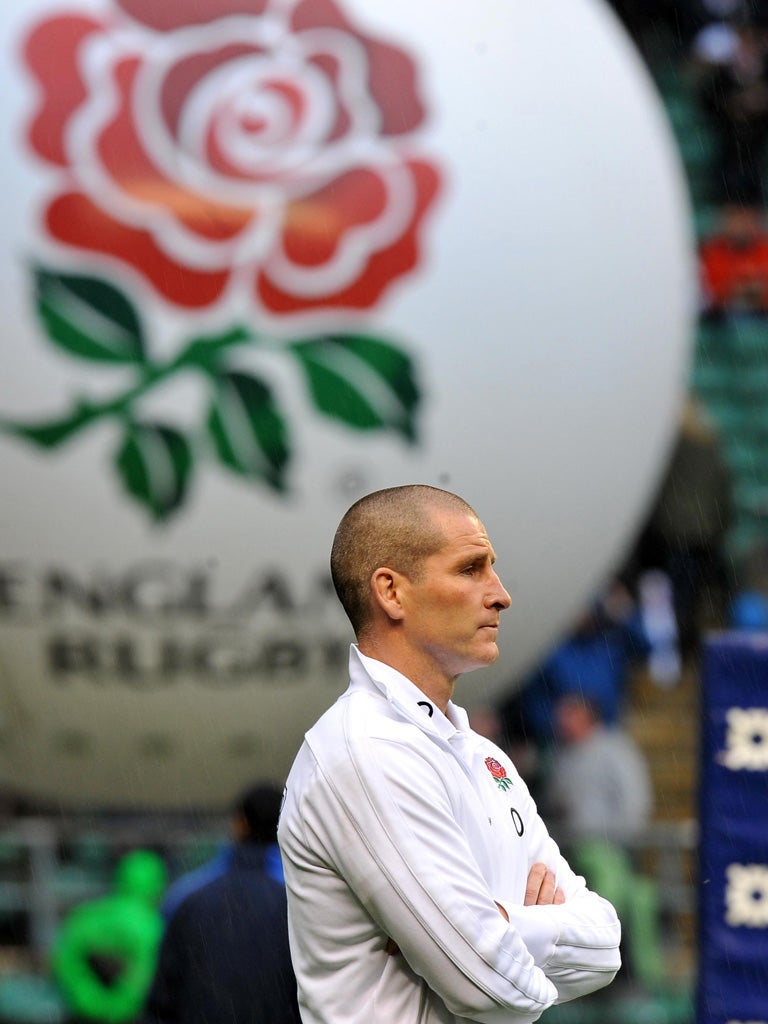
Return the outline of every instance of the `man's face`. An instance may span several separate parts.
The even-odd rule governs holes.
[[[511,600],[494,569],[495,553],[482,523],[471,514],[441,511],[432,513],[433,519],[446,539],[439,551],[423,559],[418,583],[410,580],[404,594],[404,625],[409,643],[421,661],[425,661],[445,679],[455,679],[459,674],[491,664],[498,659],[497,637],[500,612],[510,606]]]

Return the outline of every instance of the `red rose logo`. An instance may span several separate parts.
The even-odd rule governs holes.
[[[493,777],[496,781],[499,788],[506,791],[512,784],[511,780],[507,777],[507,772],[503,765],[496,759],[492,757],[486,757],[484,763]]]
[[[359,325],[360,311],[373,309],[390,286],[417,266],[424,219],[438,191],[440,174],[415,149],[414,132],[425,122],[415,65],[400,48],[362,33],[331,0],[103,0],[104,16],[68,13],[43,19],[27,36],[24,57],[36,80],[37,103],[27,129],[30,146],[55,177],[41,221],[66,258],[32,258],[35,313],[49,342],[96,373],[101,367],[122,366],[121,388],[88,396],[76,393],[62,412],[29,422],[0,415],[0,431],[49,451],[106,421],[119,433],[112,464],[123,491],[159,522],[180,511],[203,465],[210,463],[280,494],[288,494],[295,439],[289,407],[275,387],[269,362],[242,363],[241,350],[273,349],[297,376],[312,412],[358,432],[393,432],[409,445],[417,442],[421,391],[417,363],[401,345]],[[201,399],[182,422],[144,398],[178,374],[199,378]],[[136,285],[143,281],[175,308],[173,347],[155,344],[156,311]],[[357,312],[352,331],[327,316],[317,332],[305,318],[292,325],[291,314]],[[262,329],[259,312],[287,324],[279,333]],[[201,329],[197,311],[214,307]]]
[[[169,302],[188,309],[210,306],[234,288],[246,288],[254,304],[276,316],[318,309],[360,310],[373,308],[390,285],[417,266],[422,223],[440,185],[437,169],[414,150],[413,133],[425,120],[414,63],[399,47],[370,37],[351,23],[333,0],[178,0],[170,5],[151,0],[115,0],[103,17],[71,14],[50,17],[36,25],[26,43],[25,60],[38,82],[40,100],[28,130],[33,151],[57,171],[57,183],[44,214],[47,231],[62,245],[127,264]]]

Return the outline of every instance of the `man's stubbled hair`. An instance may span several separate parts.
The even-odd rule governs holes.
[[[387,567],[404,574],[418,583],[423,560],[440,549],[445,542],[445,536],[435,522],[432,513],[441,510],[477,515],[470,505],[457,495],[429,485],[412,484],[375,491],[354,503],[343,517],[335,534],[331,554],[331,575],[337,595],[358,638],[369,623],[371,615],[370,579],[378,568]]]

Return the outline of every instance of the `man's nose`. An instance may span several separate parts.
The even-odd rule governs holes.
[[[498,575],[494,571],[494,577],[495,587],[492,598],[491,603],[503,610],[509,608],[511,604],[511,596],[504,587]]]

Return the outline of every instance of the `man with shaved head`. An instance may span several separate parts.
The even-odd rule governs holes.
[[[331,574],[337,594],[358,638],[364,624],[371,620],[370,582],[376,569],[382,564],[396,566],[412,578],[418,577],[425,557],[434,553],[441,547],[444,537],[432,514],[437,510],[475,516],[471,507],[459,497],[443,490],[423,485],[413,485],[380,490],[360,499],[348,510],[338,527],[331,550]]]
[[[618,971],[620,930],[614,907],[585,886],[560,855],[514,765],[496,745],[471,730],[466,713],[451,700],[458,676],[496,662],[500,617],[511,601],[496,572],[494,548],[476,512],[458,495],[426,485],[410,485],[373,492],[357,501],[342,518],[332,545],[331,570],[336,591],[354,629],[349,688],[308,732],[288,778],[279,831],[287,887],[291,949],[304,1024],[447,1024],[465,1020],[502,1024],[532,1024],[548,1006],[597,990],[609,983]]]

